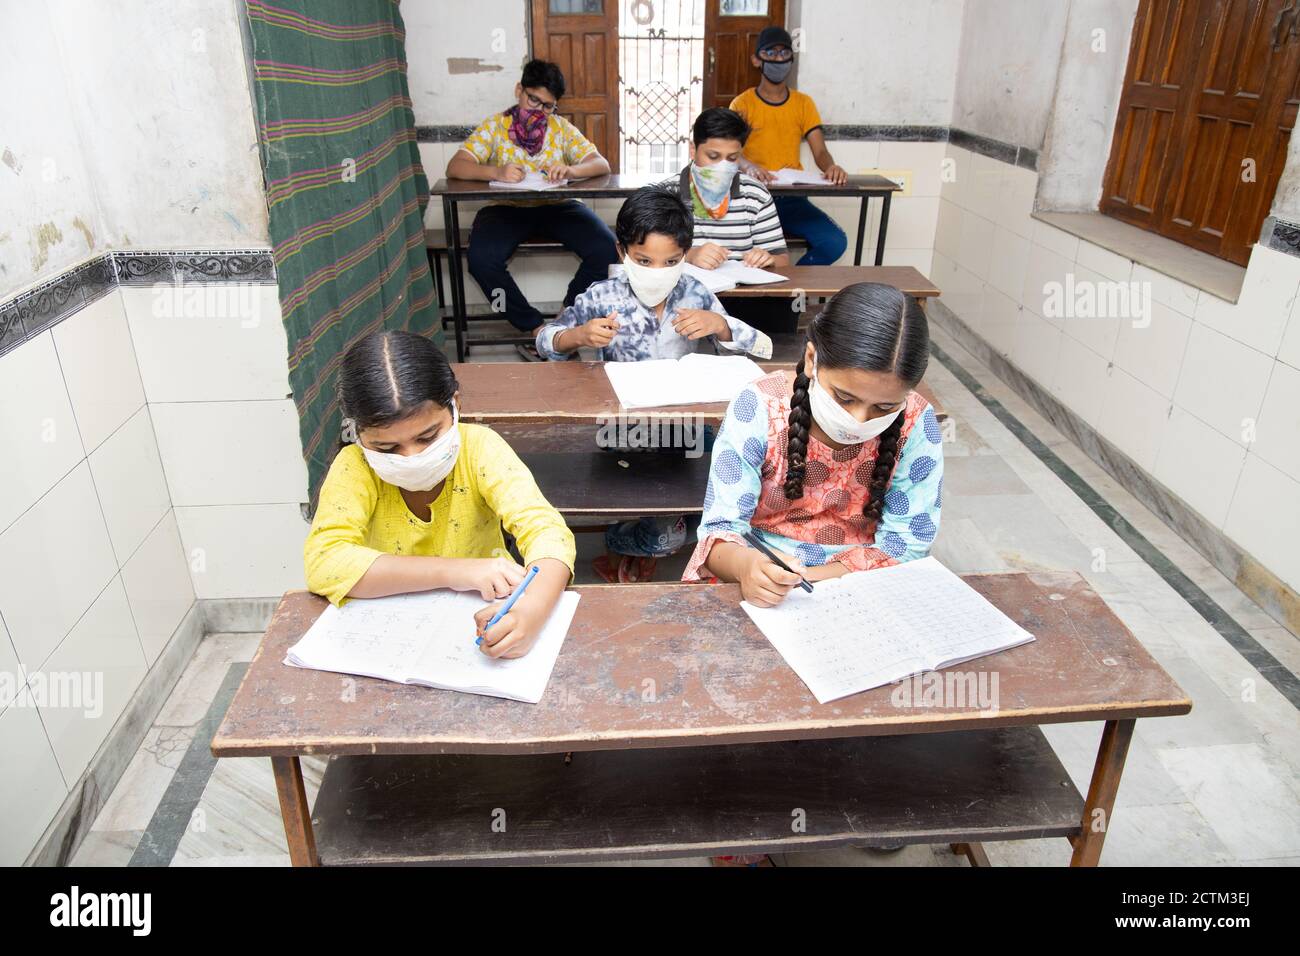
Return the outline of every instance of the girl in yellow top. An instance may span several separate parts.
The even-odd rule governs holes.
[[[339,374],[339,398],[344,417],[344,446],[327,474],[304,552],[308,588],[338,605],[348,598],[369,598],[441,588],[480,592],[485,601],[507,597],[526,572],[507,555],[501,525],[515,538],[521,555],[540,571],[516,604],[489,632],[481,630],[497,608],[492,605],[476,614],[485,654],[512,659],[527,654],[571,577],[575,556],[574,538],[556,510],[545,500],[528,470],[501,437],[483,426],[458,422],[458,384],[444,354],[426,338],[400,330],[370,334],[347,350]]]

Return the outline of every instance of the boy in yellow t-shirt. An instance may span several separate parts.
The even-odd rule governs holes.
[[[835,163],[827,148],[820,116],[812,97],[788,87],[786,80],[794,64],[793,44],[789,33],[780,27],[767,27],[760,33],[751,63],[762,72],[759,86],[745,90],[733,100],[729,107],[743,116],[753,130],[745,146],[741,170],[765,183],[772,182],[774,172],[783,168],[801,169],[800,144],[806,138],[818,167],[829,181],[838,185],[847,181],[846,171]],[[786,235],[804,238],[810,246],[798,265],[831,265],[847,250],[846,234],[829,217],[804,196],[774,196],[777,213]]]

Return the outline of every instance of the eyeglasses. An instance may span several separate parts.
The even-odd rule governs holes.
[[[770,62],[784,62],[793,59],[793,52],[789,47],[771,47],[758,51],[758,57],[762,60]]]
[[[535,110],[539,109],[548,114],[553,114],[558,108],[558,102],[546,102],[539,99],[532,94],[525,91],[527,101],[530,107]]]

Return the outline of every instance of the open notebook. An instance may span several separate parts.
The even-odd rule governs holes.
[[[491,188],[519,190],[547,190],[556,188],[567,184],[570,180],[564,179],[553,181],[549,180],[544,174],[533,171],[527,171],[523,179],[518,182],[510,182],[498,180],[493,180],[488,183]]]
[[[741,606],[822,704],[929,670],[935,670],[1032,642],[1034,638],[934,558],[928,557],[891,567],[847,574],[839,578],[816,583],[812,595],[796,588],[776,608],[760,608],[744,601]]]
[[[762,368],[745,356],[718,356],[693,352],[678,359],[666,359],[631,362],[606,362],[603,366],[623,408],[640,408],[703,403],[729,402],[746,385],[764,374]]]
[[[774,184],[781,185],[811,184],[826,185],[830,183],[821,172],[816,170],[801,170],[787,167],[774,171]]]
[[[522,658],[507,660],[489,659],[475,643],[476,627],[472,615],[487,604],[478,595],[442,590],[373,599],[353,599],[340,608],[331,604],[286,655],[285,665],[372,677],[390,681],[537,703],[542,696],[580,600],[577,592],[564,591],[531,651]]]

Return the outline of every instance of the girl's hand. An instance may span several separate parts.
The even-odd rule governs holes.
[[[848,572],[848,567],[839,561],[830,560],[821,565],[808,568],[804,575],[805,579],[812,583],[828,580],[842,576]]]
[[[447,586],[457,591],[478,591],[484,600],[490,601],[499,598],[507,597],[526,575],[525,569],[507,558],[469,559],[449,559],[447,573]]]
[[[712,311],[696,309],[677,309],[672,322],[673,328],[681,335],[691,340],[696,340],[713,334],[724,340],[730,340],[729,327],[722,316]]]
[[[747,251],[742,260],[744,265],[756,268],[765,268],[773,263],[774,257],[769,251],[756,247]]]
[[[691,248],[686,256],[686,260],[697,267],[709,270],[715,269],[722,265],[728,258],[726,250],[716,243],[706,243],[700,246]]]
[[[496,180],[508,182],[519,182],[523,180],[525,176],[525,169],[520,164],[510,163],[497,168]]]
[[[794,573],[785,571],[761,553],[755,550],[750,552],[742,575],[739,580],[743,598],[751,603],[761,607],[773,607],[780,603],[792,588],[799,586],[801,575],[806,577],[807,573],[802,564],[795,560],[784,556],[782,558]]]
[[[605,316],[594,318],[583,324],[578,331],[579,343],[584,346],[594,348],[602,348],[610,344],[617,334],[620,327],[617,310]]]
[[[506,614],[489,630],[483,630],[502,603],[498,601],[474,614],[477,636],[482,639],[478,648],[489,657],[501,659],[519,658],[527,654],[536,641],[549,615],[549,608],[539,609],[536,602],[529,602],[521,597],[510,611]]]

